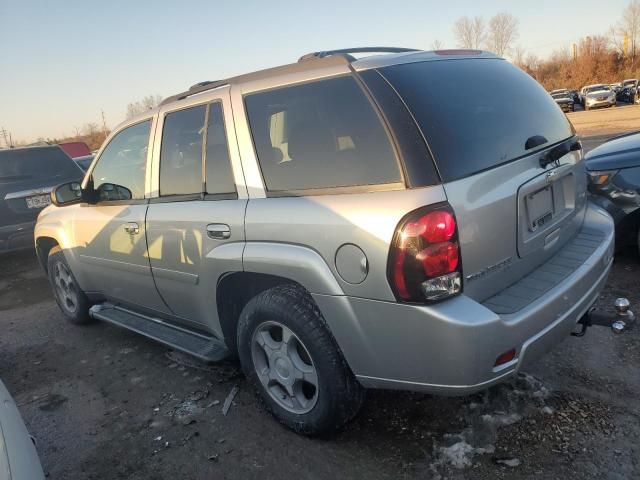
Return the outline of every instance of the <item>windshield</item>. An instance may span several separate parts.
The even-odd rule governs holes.
[[[623,82],[623,86],[630,86],[635,84],[636,82],[636,80],[627,80]]]
[[[462,59],[433,61],[395,65],[379,70],[403,99],[413,114],[431,149],[444,182],[465,177],[497,166],[530,154],[549,145],[557,143],[574,135],[571,124],[545,89],[528,74],[506,61],[498,59]],[[542,137],[543,141],[528,149],[524,146],[532,137]]]
[[[555,99],[559,99],[568,98],[569,94],[567,93],[555,93],[557,94],[552,94],[552,97]]]
[[[608,92],[612,90],[607,86],[603,85],[600,85],[598,86],[589,87],[586,91],[587,93],[604,92]]]
[[[5,182],[29,179],[37,179],[44,178],[51,179],[60,177],[67,178],[77,178],[81,176],[81,172],[72,159],[68,156],[57,146],[53,147],[41,147],[0,150],[0,182]]]

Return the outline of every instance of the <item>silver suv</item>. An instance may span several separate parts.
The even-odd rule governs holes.
[[[214,82],[203,82],[166,100],[157,108],[118,126],[104,144],[82,182],[62,184],[52,192],[53,204],[41,213],[35,231],[36,248],[63,314],[75,324],[98,319],[127,328],[210,362],[238,355],[242,368],[276,418],[295,431],[311,434],[337,430],[359,411],[365,388],[403,389],[442,394],[469,394],[504,380],[567,336],[596,300],[611,268],[614,231],[610,216],[587,200],[581,148],[572,126],[544,89],[515,66],[489,53],[465,50],[429,52],[377,47],[382,54],[357,59],[352,55],[374,49],[328,51],[303,56],[297,63]]]

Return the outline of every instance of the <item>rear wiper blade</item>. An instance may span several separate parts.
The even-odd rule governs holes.
[[[582,149],[582,144],[578,139],[570,143],[565,142],[555,147],[548,151],[540,157],[539,161],[542,168],[544,168],[548,165],[559,160],[562,157],[572,151],[577,151]]]

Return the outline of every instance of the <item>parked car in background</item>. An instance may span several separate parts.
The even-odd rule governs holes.
[[[193,87],[113,129],[81,185],[67,182],[52,191],[53,204],[39,215],[35,247],[63,315],[76,325],[97,319],[128,328],[212,362],[237,355],[247,377],[276,417],[291,429],[308,435],[337,430],[358,413],[365,388],[397,389],[457,395],[480,391],[509,377],[564,339],[591,307],[605,283],[612,264],[613,220],[587,199],[581,145],[570,122],[539,83],[514,65],[489,53],[471,50],[424,51],[384,48],[389,54],[357,59],[353,56],[380,48],[317,52],[304,56],[296,63]]]
[[[73,159],[80,168],[84,171],[88,170],[89,167],[95,156],[92,154],[88,155],[73,158]]]
[[[576,90],[569,90],[570,97],[573,99],[574,103],[574,105],[576,104],[580,104],[580,95],[578,91]]]
[[[618,247],[633,245],[637,247],[640,242],[640,133],[636,132],[614,138],[594,149],[586,155],[585,160],[589,180],[588,187],[594,202],[606,209],[613,217],[616,227],[616,243]]]
[[[52,146],[20,148],[0,150],[0,253],[22,248],[31,248],[33,244],[33,228],[39,212],[50,203],[50,191],[58,184],[69,181],[79,181],[84,173],[69,156],[57,145]]]
[[[562,110],[562,111],[566,113],[575,111],[575,105],[573,99],[572,99],[568,90],[555,90],[550,92],[551,96]]]
[[[636,95],[639,84],[639,79],[625,79],[621,84],[621,90],[617,93],[617,97],[619,97],[619,100],[628,103],[634,103],[636,99],[637,95]]]
[[[88,145],[84,142],[67,142],[58,144],[63,151],[72,158],[84,157],[91,154],[91,151]]]
[[[584,100],[584,109],[587,110],[600,107],[610,107],[615,106],[617,102],[615,94],[607,84],[596,84],[594,85],[590,85],[584,88],[584,92],[583,96]]]
[[[0,380],[0,478],[4,480],[44,480],[45,478],[34,444],[26,428],[16,404],[4,384]]]

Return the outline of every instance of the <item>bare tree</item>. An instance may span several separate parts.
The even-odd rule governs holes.
[[[478,17],[470,18],[465,16],[460,18],[454,23],[453,32],[459,46],[463,48],[476,49],[480,49],[486,37],[486,25],[484,19]]]
[[[439,39],[435,39],[437,40],[434,40],[431,46],[432,50],[442,50],[444,46],[443,41],[442,43]]]
[[[522,45],[518,45],[515,49],[513,57],[513,63],[520,68],[524,69],[526,65],[526,51]]]
[[[139,114],[154,108],[159,105],[162,100],[162,96],[155,94],[157,95],[149,95],[136,102],[132,102],[127,105],[126,112],[126,119],[131,118]]]
[[[518,20],[512,15],[508,13],[499,13],[492,17],[489,22],[487,41],[488,49],[500,56],[508,54],[514,41],[518,39]]]
[[[624,55],[630,58],[633,62],[638,52],[638,43],[640,35],[640,0],[632,0],[625,8],[622,13],[622,17],[615,26],[611,28],[610,35],[614,48]]]
[[[540,66],[541,62],[539,57],[533,53],[529,53],[526,57],[525,62],[526,69],[531,72],[534,72],[540,68]]]

